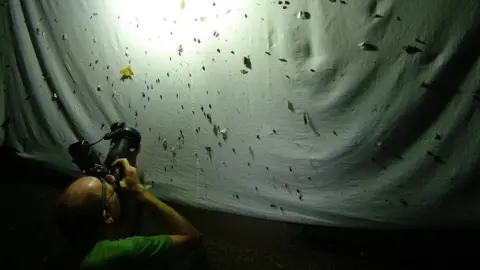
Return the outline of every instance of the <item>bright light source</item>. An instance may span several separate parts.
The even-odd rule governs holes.
[[[144,47],[146,42],[152,43],[156,50],[174,52],[181,50],[184,52],[194,51],[197,46],[208,45],[212,40],[225,38],[225,33],[241,19],[241,16],[234,16],[234,11],[241,10],[244,1],[219,1],[220,3],[213,5],[211,0],[138,0],[134,1],[120,0],[111,1],[116,14],[120,14],[119,24],[117,29],[125,34],[135,43],[142,44]]]

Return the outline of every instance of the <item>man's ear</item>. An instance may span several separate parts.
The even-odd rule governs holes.
[[[112,224],[114,221],[114,219],[110,213],[106,210],[104,210],[103,213],[104,220],[106,224]]]

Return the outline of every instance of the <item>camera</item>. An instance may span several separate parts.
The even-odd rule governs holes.
[[[133,165],[140,150],[141,134],[133,128],[125,126],[126,123],[118,122],[111,125],[111,131],[103,136],[100,140],[92,144],[85,140],[84,140],[71,144],[69,148],[69,152],[74,162],[79,168],[83,174],[99,178],[105,180],[107,175],[111,175],[115,177],[115,185],[124,178],[124,172],[121,165],[117,165],[112,167],[112,163],[118,159],[125,158]],[[107,155],[103,163],[101,161],[99,156],[92,147],[103,140],[110,140],[110,147]]]

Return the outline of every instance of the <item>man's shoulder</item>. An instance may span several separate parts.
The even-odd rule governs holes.
[[[98,241],[87,257],[91,256],[94,257],[112,257],[119,256],[134,252],[138,246],[142,244],[145,240],[149,238],[148,236],[133,236],[114,240],[106,240]]]
[[[107,266],[114,266],[117,264],[124,264],[133,259],[146,255],[145,257],[155,256],[158,251],[164,251],[172,246],[172,241],[169,235],[160,235],[156,236],[135,236],[114,240],[104,240],[97,242],[93,249],[90,252],[84,259],[82,265],[84,265],[86,269],[91,268],[99,268]],[[157,252],[153,252],[154,249]]]
[[[124,239],[118,240],[104,240],[97,242],[90,252],[87,254],[83,260],[81,269],[100,269],[112,264],[117,261],[121,261],[123,257],[125,257],[133,250],[130,248],[128,248],[128,240]]]

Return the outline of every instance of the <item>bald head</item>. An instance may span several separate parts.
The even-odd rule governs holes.
[[[69,238],[77,238],[84,239],[88,237],[99,238],[98,234],[102,229],[110,217],[110,222],[119,215],[119,206],[118,199],[112,186],[106,183],[106,196],[102,198],[102,182],[97,178],[88,176],[79,178],[70,185],[60,197],[57,212],[57,219],[61,231]],[[105,209],[104,204],[106,199],[109,206]]]
[[[72,204],[76,204],[84,202],[87,198],[97,197],[101,198],[102,192],[102,186],[101,181],[97,178],[89,176],[85,177],[82,177],[73,182],[65,191],[61,198],[65,203]]]

